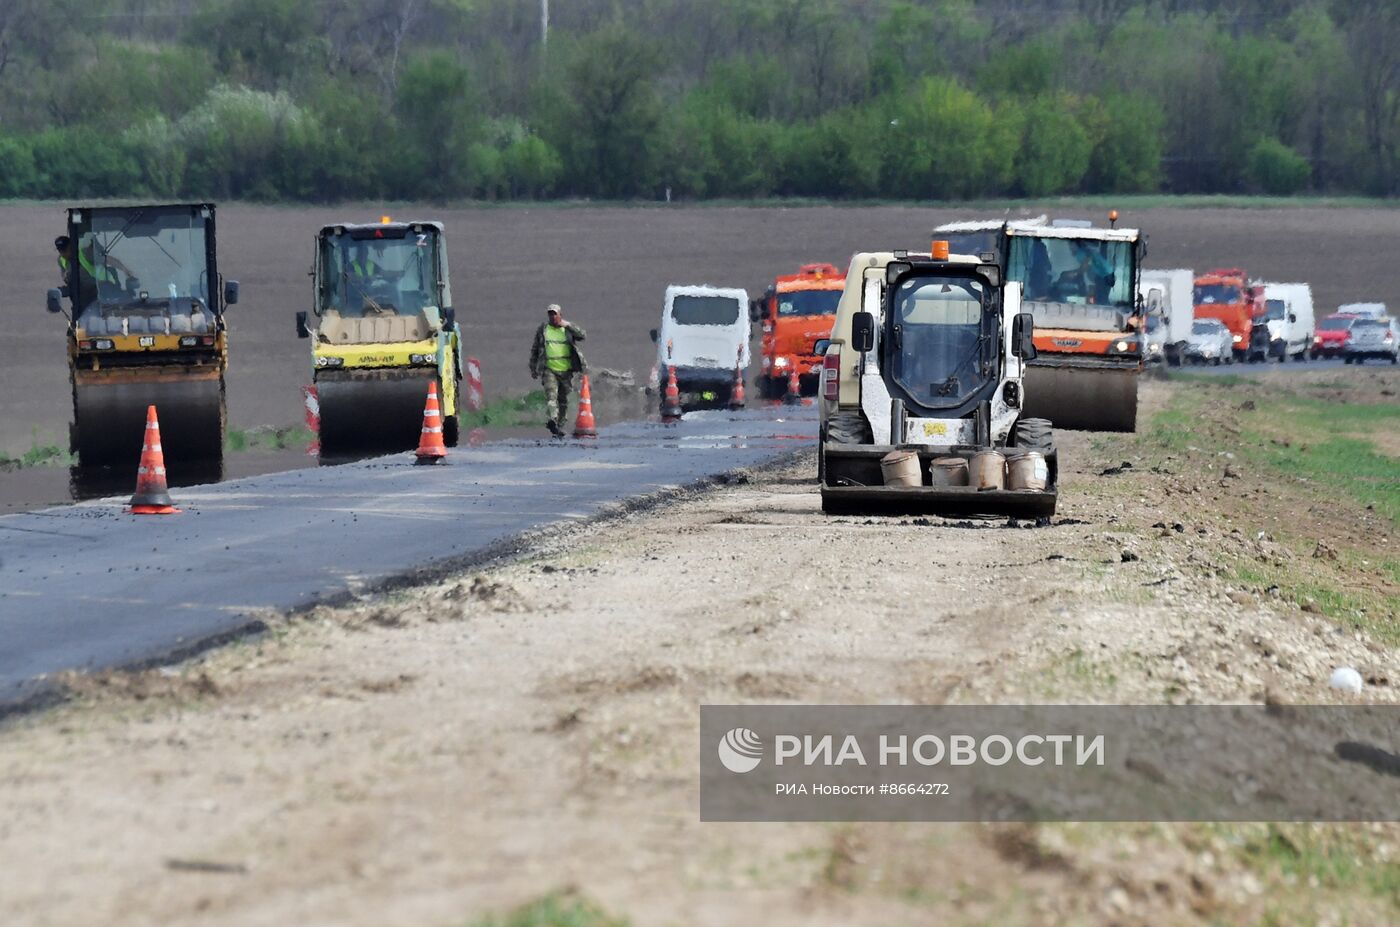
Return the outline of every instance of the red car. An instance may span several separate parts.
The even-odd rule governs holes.
[[[1311,358],[1330,357],[1341,357],[1351,325],[1359,317],[1352,314],[1336,313],[1325,317],[1317,324],[1311,354]]]

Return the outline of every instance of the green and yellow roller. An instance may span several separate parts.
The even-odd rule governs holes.
[[[362,450],[398,450],[415,447],[420,436],[428,384],[437,381],[446,444],[455,446],[459,433],[459,385],[462,375],[461,344],[452,303],[443,225],[435,221],[395,222],[384,216],[378,223],[329,225],[318,231],[314,267],[314,322],[305,311],[297,314],[297,334],[312,341],[313,380],[319,401],[322,456]]]

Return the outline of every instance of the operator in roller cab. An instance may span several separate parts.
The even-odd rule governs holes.
[[[452,303],[443,226],[433,221],[395,222],[385,216],[378,224],[337,224],[319,230],[314,268],[316,323],[311,325],[305,312],[297,313],[297,334],[313,340],[313,378],[319,397],[322,454],[329,459],[348,451],[409,449],[419,441],[428,386],[436,381],[446,445],[454,446],[459,436],[458,384],[461,378],[461,346]]]
[[[214,207],[210,204],[185,205],[77,208],[69,210],[68,233],[55,241],[64,286],[48,291],[48,311],[61,314],[65,297],[70,304],[69,357],[74,409],[71,443],[82,465],[128,463],[136,458],[143,442],[147,406],[156,405],[163,431],[163,447],[166,459],[221,460],[226,410],[227,330],[223,319],[225,308],[238,300],[238,283],[221,284],[215,258]]]

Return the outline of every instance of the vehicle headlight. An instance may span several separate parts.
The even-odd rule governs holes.
[[[1125,340],[1119,340],[1115,346],[1116,350],[1120,352],[1125,352],[1129,350],[1129,342]]]
[[[344,365],[344,358],[333,356],[317,356],[314,363],[318,367],[339,367]]]
[[[428,354],[410,354],[410,363],[414,365],[420,365],[434,363],[436,362],[436,355]]]
[[[181,336],[179,343],[181,347],[190,347],[197,346],[198,342],[198,336]]]
[[[1161,344],[1155,343],[1149,343],[1149,350],[1152,352],[1160,352],[1162,348]]]
[[[109,339],[94,339],[81,342],[81,347],[88,350],[112,350],[114,346],[113,341]]]
[[[1244,340],[1242,335],[1234,334],[1232,338],[1233,343],[1240,343]]]
[[[779,356],[774,359],[773,364],[774,367],[784,367],[789,366],[789,359],[784,356]]]

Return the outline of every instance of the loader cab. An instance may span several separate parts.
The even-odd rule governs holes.
[[[966,416],[995,390],[1000,379],[1000,303],[996,288],[971,267],[897,262],[888,267],[879,362],[893,396],[903,399],[910,412],[918,411],[950,417]]]

